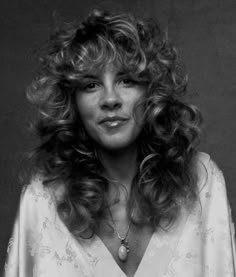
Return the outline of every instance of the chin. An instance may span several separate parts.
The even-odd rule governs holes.
[[[136,140],[137,139],[132,138],[132,139],[126,137],[118,136],[116,137],[115,137],[104,140],[100,143],[98,144],[104,149],[110,151],[118,151],[127,148],[131,147],[135,144]]]

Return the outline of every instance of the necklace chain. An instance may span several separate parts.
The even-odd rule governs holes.
[[[121,261],[124,262],[127,260],[129,251],[130,251],[127,238],[129,233],[131,220],[129,220],[129,222],[127,230],[124,237],[122,237],[119,233],[111,211],[109,207],[108,208],[109,212],[112,220],[113,226],[117,235],[117,236],[121,242],[121,244],[118,250],[118,256]]]
[[[110,215],[112,220],[113,226],[115,230],[116,234],[117,232],[117,236],[121,241],[125,241],[128,235],[130,228],[130,219],[129,222],[128,227],[125,233],[125,236],[123,237],[121,236],[117,229],[117,226],[115,222],[111,211],[110,208],[108,208],[109,210]]]

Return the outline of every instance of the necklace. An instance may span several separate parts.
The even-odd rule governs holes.
[[[130,227],[130,219],[129,222],[128,227],[124,237],[122,237],[119,233],[117,229],[116,224],[113,218],[110,208],[108,208],[109,210],[110,215],[112,220],[113,226],[118,237],[121,243],[121,244],[118,250],[118,259],[119,257],[120,261],[125,262],[127,260],[129,251],[130,251],[127,238],[129,233]]]

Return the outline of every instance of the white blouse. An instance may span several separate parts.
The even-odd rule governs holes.
[[[154,232],[134,277],[236,277],[235,263],[236,264],[234,229],[228,204],[224,179],[221,172],[207,154],[200,153],[197,164],[198,174],[199,199],[193,209],[183,208],[178,219],[169,231],[162,231]],[[126,277],[125,273],[120,268],[100,238],[96,235],[91,239],[75,239],[60,219],[57,213],[55,198],[51,189],[43,186],[39,177],[23,190],[18,215],[14,227],[14,231],[8,247],[8,257],[5,267],[5,277],[112,277]]]

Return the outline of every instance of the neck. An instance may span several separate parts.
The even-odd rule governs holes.
[[[136,146],[132,146],[127,149],[123,149],[122,151],[106,151],[102,149],[98,149],[98,154],[102,164],[105,170],[104,175],[110,180],[114,182],[112,183],[119,183],[126,187],[126,188],[129,193],[131,185],[131,184],[137,170],[137,150]]]

